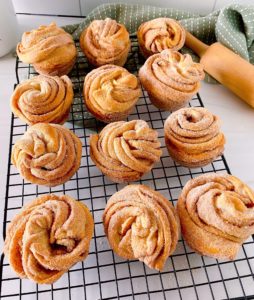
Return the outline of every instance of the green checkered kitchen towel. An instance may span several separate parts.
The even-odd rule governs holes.
[[[198,38],[207,44],[211,44],[218,41],[226,46],[247,60],[254,64],[254,5],[246,5],[234,4],[227,6],[220,10],[211,13],[205,16],[171,8],[163,8],[144,5],[129,5],[117,3],[118,4],[104,4],[97,7],[86,17],[84,21],[79,24],[69,25],[64,27],[65,30],[72,34],[74,39],[78,39],[83,29],[90,24],[92,20],[99,19],[104,19],[110,17],[125,25],[131,34],[135,35],[140,24],[149,20],[160,17],[167,17],[179,20],[182,25],[190,32]],[[194,60],[198,60],[194,53],[187,48],[183,48],[182,52],[191,54]],[[210,76],[205,79],[209,82],[215,82]]]

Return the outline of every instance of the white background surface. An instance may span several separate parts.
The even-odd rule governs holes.
[[[180,9],[184,9],[190,11],[205,14],[229,4],[235,2],[243,4],[252,4],[254,0],[240,0],[236,1],[228,0],[176,0],[126,0],[128,1],[120,0],[105,0],[107,1],[99,0],[53,0],[12,0],[17,13],[36,13],[47,14],[70,15],[79,15],[83,16],[86,15],[93,9],[97,6],[104,3],[117,3],[142,4],[153,5],[161,7],[171,7]]]
[[[253,174],[254,166],[254,109],[252,109],[226,89],[219,85],[210,85],[203,82],[200,92],[201,97],[206,107],[212,112],[220,116],[222,120],[222,129],[227,139],[225,155],[232,173],[254,188],[254,178]],[[5,192],[8,153],[9,147],[9,139],[10,119],[11,113],[9,107],[9,101],[15,82],[15,59],[11,53],[7,56],[0,58],[0,109],[1,113],[0,124],[0,163],[1,167],[0,178],[0,229],[2,233],[2,221]],[[46,0],[42,1],[14,0],[16,10],[20,12],[31,12],[38,7],[40,8],[40,13],[49,13],[48,8],[50,5],[50,13],[63,14],[85,14],[101,1],[95,1],[81,0],[81,6],[78,0],[73,1],[65,0],[61,0],[61,5],[59,5],[60,0],[50,1]],[[21,34],[25,30],[31,29],[42,24],[47,24],[54,20],[59,26],[78,22],[80,19],[73,18],[39,17],[18,15],[19,29]],[[179,8],[191,9],[197,11],[207,12],[216,7],[226,4],[231,1],[222,0],[214,1],[190,1],[178,0]],[[166,4],[170,6],[174,1],[147,1],[143,0],[143,3],[157,3],[157,5]],[[238,1],[238,3],[252,3],[252,1]],[[90,4],[85,8],[84,3]],[[1,236],[0,247],[2,243],[2,234]],[[199,2],[199,7],[194,5]],[[188,6],[190,2],[192,7]]]

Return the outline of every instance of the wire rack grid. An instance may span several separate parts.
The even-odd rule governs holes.
[[[11,269],[5,256],[2,254],[0,274],[1,284],[0,299],[86,299],[90,300],[101,299],[157,299],[236,299],[254,299],[253,271],[254,267],[254,242],[252,237],[244,243],[238,256],[235,261],[223,261],[201,256],[193,252],[182,239],[179,240],[176,251],[168,260],[163,271],[159,272],[150,269],[138,261],[127,261],[118,257],[110,248],[104,233],[101,217],[107,201],[111,195],[123,187],[123,184],[115,184],[102,175],[91,160],[89,154],[89,137],[91,133],[97,132],[104,126],[87,112],[83,104],[82,95],[84,77],[91,70],[77,42],[78,56],[75,67],[69,75],[73,83],[75,95],[69,119],[65,126],[72,130],[81,139],[83,146],[83,154],[80,168],[72,179],[63,185],[52,188],[42,187],[25,182],[11,163],[10,158],[12,147],[17,139],[26,132],[27,126],[12,114],[6,198],[5,202],[3,234],[5,238],[7,225],[15,214],[28,202],[38,196],[46,193],[67,194],[86,204],[92,212],[95,223],[95,232],[91,243],[89,256],[86,260],[75,265],[55,283],[51,285],[38,285],[26,279],[20,280]],[[149,186],[160,192],[175,204],[183,187],[188,180],[204,173],[215,172],[230,173],[228,166],[224,157],[220,157],[211,164],[203,168],[193,169],[184,168],[173,162],[167,153],[164,140],[163,125],[169,113],[158,110],[151,104],[146,92],[142,89],[142,94],[134,111],[127,120],[140,119],[146,120],[150,126],[158,131],[163,153],[160,162],[138,182]],[[139,52],[136,38],[134,36],[126,67],[129,71],[135,74],[144,61]],[[37,75],[32,67],[23,63],[17,59],[16,66],[17,81]],[[198,93],[190,102],[190,106],[204,106]]]

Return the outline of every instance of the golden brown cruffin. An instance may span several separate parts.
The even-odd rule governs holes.
[[[43,75],[39,75],[25,81],[17,85],[11,97],[11,108],[14,114],[28,124],[31,125],[42,122],[47,123],[57,123],[62,124],[67,120],[73,99],[73,92],[72,83],[68,76],[65,75],[61,77],[55,76],[54,77]]]
[[[138,29],[137,34],[138,41],[141,52],[146,58],[153,54],[161,52],[166,49],[177,50],[181,49],[184,45],[185,41],[185,30],[175,19],[165,18],[158,18],[142,23]]]
[[[34,69],[40,74],[55,76],[61,76],[69,73],[73,67],[75,63],[77,52],[72,36],[66,32],[61,28],[57,27],[55,23],[51,23],[50,25],[46,26],[39,26],[39,28],[25,33],[23,34],[21,42],[17,46],[17,54],[21,61],[33,65]]]
[[[64,183],[72,177],[78,169],[80,165],[82,153],[82,143],[78,137],[68,129],[60,125],[45,123],[38,123],[28,128],[27,132],[15,143],[12,152],[12,164],[16,166],[20,173],[27,181],[35,184],[53,187]]]
[[[9,259],[10,265],[20,278],[27,278],[41,284],[50,284],[56,281],[76,263],[83,260],[88,256],[90,241],[92,237],[94,224],[92,216],[86,205],[73,199],[69,196],[65,195],[60,196],[52,194],[48,194],[37,198],[24,207],[20,213],[16,215],[8,226],[4,250]]]
[[[201,107],[191,107],[189,108],[183,108],[171,114],[167,119],[164,126],[165,142],[170,155],[175,161],[184,166],[191,168],[201,167],[210,163],[224,152],[225,139],[224,135],[220,130],[220,121],[218,117],[214,115],[206,109]]]
[[[214,174],[202,175],[187,182],[179,198],[177,205],[177,209],[180,219],[183,236],[190,247],[195,251],[201,254],[219,259],[227,259],[232,260],[236,257],[241,245],[250,235],[254,234],[254,194],[251,189],[237,178],[231,175],[225,174]]]
[[[102,131],[98,134],[91,135],[90,140],[90,157],[99,169],[113,181],[116,182],[128,182],[140,179],[143,175],[151,170],[155,162],[159,161],[162,152],[160,148],[160,143],[158,139],[158,134],[155,130],[151,129],[145,121],[141,120],[134,120],[128,122],[122,121],[111,123],[104,127]]]
[[[124,25],[116,22],[116,21],[109,18],[104,19],[106,20],[96,20],[92,21],[88,27],[83,30],[80,37],[80,46],[82,50],[91,64],[97,67],[107,64],[113,64],[123,66],[126,62],[131,43],[130,41],[129,34]]]
[[[153,104],[160,109],[172,111],[180,108],[186,105],[193,95],[197,93],[200,87],[200,82],[205,76],[202,65],[198,63],[194,63],[190,55],[186,54],[182,55],[181,53],[167,49],[158,54],[155,54],[149,57],[139,71],[139,75],[141,83],[148,93],[150,99]]]
[[[104,122],[108,123],[125,119],[128,116],[141,95],[141,90],[136,76],[130,73],[124,68],[114,65],[105,65],[93,70],[85,76],[84,88],[83,90],[86,107],[96,118]]]
[[[107,203],[103,216],[103,220],[105,232],[111,247],[115,253],[121,257],[128,259],[137,259],[144,262],[149,267],[158,270],[162,270],[168,257],[174,252],[178,240],[179,232],[179,224],[175,209],[168,199],[159,193],[144,185],[128,185],[111,197]]]

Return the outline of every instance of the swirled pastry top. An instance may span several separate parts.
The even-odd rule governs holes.
[[[183,108],[171,114],[166,121],[164,126],[165,132],[165,139],[170,155],[181,164],[190,167],[197,167],[205,165],[209,163],[222,153],[224,149],[225,139],[224,135],[220,130],[220,121],[218,117],[210,112],[206,109],[201,107],[190,107],[188,108]]]
[[[126,49],[129,49],[130,43],[129,34],[124,25],[117,23],[116,21],[109,18],[104,19],[106,20],[96,20],[92,21],[90,25],[83,32],[80,39],[83,46],[84,50],[94,57],[98,57],[102,60],[105,60],[104,64],[106,64],[108,59],[110,61],[115,57],[117,57],[126,51]]]
[[[199,83],[204,77],[203,65],[193,62],[191,56],[188,54],[184,54],[184,55],[179,52],[170,50],[163,50],[161,53],[153,55],[147,59],[143,67],[148,71],[148,75],[150,75],[150,80],[158,81],[162,86],[169,87],[175,90],[182,92],[191,93],[196,90]]]
[[[158,134],[155,130],[151,129],[145,121],[141,120],[134,120],[129,122],[121,121],[112,123],[107,125],[99,134],[91,135],[90,142],[90,151],[91,157],[97,166],[101,169],[103,173],[109,176],[113,180],[119,182],[138,179],[145,173],[151,170],[155,162],[159,160],[162,153],[160,147],[160,143],[158,139]]]
[[[84,88],[85,97],[87,106],[90,107],[98,113],[103,114],[119,112],[119,113],[124,112],[130,109],[136,102],[141,94],[141,90],[136,76],[130,73],[124,68],[118,66],[112,65],[106,65],[99,68],[95,69],[88,74],[85,79]]]
[[[146,264],[151,268],[162,270],[166,261],[169,256],[175,249],[178,239],[179,232],[178,223],[178,219],[174,208],[168,199],[164,198],[161,194],[144,185],[129,185],[124,188],[112,196],[107,203],[103,216],[104,228],[110,244],[113,250],[120,256],[129,259],[138,259]]]
[[[207,234],[211,234],[215,237],[217,236],[235,242],[241,243],[254,233],[254,192],[245,184],[235,177],[227,174],[223,175],[217,174],[206,174],[189,181],[184,188],[180,197],[178,204],[181,210],[184,209],[193,223],[200,228],[204,229]]]
[[[141,24],[138,30],[137,35],[140,47],[145,56],[149,56],[156,53],[161,52],[166,49],[178,50],[182,48],[185,42],[185,31],[183,27],[176,21],[172,19],[168,18],[158,18]]]
[[[28,128],[27,132],[15,143],[12,152],[12,162],[17,168],[23,177],[28,181],[36,184],[50,186],[55,186],[64,183],[72,177],[79,167],[81,159],[82,145],[80,139],[68,129],[60,125],[45,123],[38,123]]]
[[[189,150],[186,148],[191,147],[191,150],[195,152],[195,146],[198,146],[198,151],[202,150],[206,150],[205,148],[211,149],[212,145],[217,143],[218,138],[220,141],[223,135],[220,131],[220,121],[218,117],[210,112],[206,109],[201,107],[193,107],[189,108],[183,108],[171,114],[167,119],[165,123],[165,134],[170,140],[172,139],[175,145],[180,147],[182,151]]]
[[[68,117],[68,113],[73,99],[72,81],[66,76],[59,77],[57,76],[52,77],[48,76],[40,75],[27,80],[16,86],[15,90],[11,98],[11,107],[14,114],[30,125],[41,122],[54,123],[62,123]]]
[[[62,276],[71,266],[78,262],[83,260],[88,254],[90,241],[93,233],[93,219],[87,207],[83,204],[66,195],[59,196],[53,195],[44,195],[34,200],[24,207],[22,211],[15,216],[8,227],[5,243],[5,254],[8,256],[10,264],[19,277],[23,278],[26,277],[38,283],[52,283]]]
[[[51,23],[50,25],[46,26],[40,26],[39,28],[23,34],[21,42],[17,46],[17,53],[20,59],[24,62],[33,64],[42,62],[51,59],[52,63],[59,64],[70,61],[74,59],[76,55],[76,50],[72,36],[66,32],[61,28],[57,27],[55,23]]]

